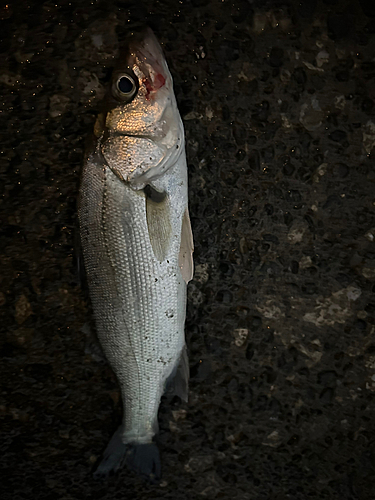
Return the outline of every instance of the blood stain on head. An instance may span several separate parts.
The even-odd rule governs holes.
[[[161,74],[157,74],[155,78],[154,89],[157,90],[164,86],[165,82],[165,79],[163,75]]]
[[[145,78],[144,77],[143,82],[146,88],[146,99],[149,100],[151,92],[155,91],[159,89],[164,86],[165,82],[165,79],[163,75],[159,73],[155,76],[153,84],[151,83],[149,79]]]

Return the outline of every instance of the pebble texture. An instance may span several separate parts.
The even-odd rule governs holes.
[[[199,498],[245,500],[328,499],[369,500],[374,498],[375,458],[375,181],[374,158],[375,134],[375,9],[372,0],[258,0],[208,1],[199,0],[131,2],[109,0],[92,2],[13,2],[0,8],[1,175],[0,280],[1,357],[1,499],[178,499]],[[191,373],[189,403],[165,399],[161,406],[159,443],[163,465],[163,480],[159,486],[148,486],[124,470],[104,484],[93,480],[90,472],[122,417],[117,381],[89,333],[92,315],[84,285],[77,269],[75,233],[78,184],[86,139],[91,133],[117,51],[132,28],[143,22],[150,24],[163,44],[174,79],[177,100],[185,124],[190,188],[190,210],[195,241],[195,276],[189,287],[186,331]]]

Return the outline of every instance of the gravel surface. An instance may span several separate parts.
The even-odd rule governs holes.
[[[375,131],[375,4],[370,0],[253,0],[213,1],[197,0],[134,2],[107,0],[72,2],[11,1],[0,9],[1,168],[0,259],[1,379],[1,496],[2,500],[41,499],[225,499],[236,500],[333,499],[374,500],[375,471],[375,176],[374,161]],[[189,403],[163,398],[159,416],[163,478],[159,486],[149,486],[125,470],[103,483],[93,481],[91,471],[121,418],[120,394],[115,378],[92,337],[92,314],[76,258],[76,198],[86,139],[90,134],[119,48],[131,30],[144,23],[152,27],[165,49],[185,127],[189,173],[190,210],[195,242],[195,276],[189,287],[186,331],[191,373]]]

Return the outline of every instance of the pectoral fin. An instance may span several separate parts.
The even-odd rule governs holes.
[[[185,282],[188,283],[192,279],[194,270],[193,257],[194,245],[193,241],[193,237],[188,210],[186,209],[183,216],[182,226],[181,233],[181,243],[179,257],[179,264],[182,276]]]
[[[150,186],[146,186],[144,190],[146,195],[146,212],[149,238],[155,257],[161,262],[165,260],[170,243],[171,234],[170,209],[168,201],[168,198],[165,193],[159,193]]]

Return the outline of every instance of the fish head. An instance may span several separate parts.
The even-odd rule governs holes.
[[[148,29],[142,36],[134,36],[129,40],[128,49],[113,72],[111,85],[106,100],[107,110],[102,119],[103,128],[99,126],[99,135],[101,132],[101,151],[108,165],[123,180],[130,183],[135,189],[141,189],[151,180],[158,178],[173,164],[181,153],[184,143],[184,133],[173,90],[173,81],[161,48],[152,31]]]

